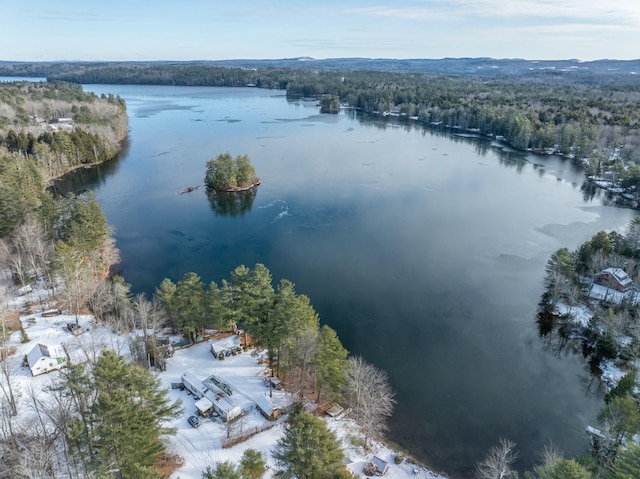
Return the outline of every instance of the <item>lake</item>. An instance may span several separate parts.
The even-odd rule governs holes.
[[[562,158],[516,152],[485,139],[425,128],[393,118],[365,117],[346,110],[337,115],[320,115],[314,102],[288,102],[282,92],[247,88],[87,85],[85,90],[121,95],[127,102],[130,124],[129,140],[119,159],[97,169],[81,171],[67,178],[67,189],[93,188],[113,228],[122,259],[119,269],[135,291],[152,292],[165,276],[177,282],[186,272],[195,271],[206,282],[227,278],[236,265],[265,263],[276,281],[284,277],[295,283],[297,291],[309,296],[321,319],[337,331],[346,348],[386,371],[397,394],[397,409],[390,421],[389,436],[436,470],[457,477],[471,477],[473,466],[502,436],[518,443],[520,469],[532,467],[544,445],[552,441],[568,455],[583,453],[587,445],[583,428],[596,417],[603,400],[579,357],[555,355],[538,337],[535,320],[547,258],[560,247],[574,248],[601,229],[622,229],[635,212],[608,206],[603,196],[582,193],[583,171]],[[225,152],[249,155],[263,182],[253,196],[236,203],[210,203],[203,189],[180,195],[182,188],[202,185],[206,160]]]

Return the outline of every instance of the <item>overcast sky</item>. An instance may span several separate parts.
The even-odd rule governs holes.
[[[38,61],[49,60],[132,60],[259,59],[307,56],[317,58],[353,57],[398,58],[485,57],[539,59],[640,59],[640,0],[277,0],[0,0],[0,60]]]

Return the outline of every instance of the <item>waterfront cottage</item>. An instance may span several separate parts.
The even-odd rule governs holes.
[[[620,268],[607,268],[597,274],[594,283],[602,285],[620,292],[625,292],[634,288],[634,283],[632,280],[624,270]]]
[[[374,455],[370,462],[374,465],[376,471],[378,475],[383,475],[387,473],[389,468],[389,464],[385,461],[378,457]]]
[[[186,390],[192,394],[198,400],[195,404],[198,414],[208,418],[215,412],[225,421],[230,421],[242,415],[242,409],[231,401],[225,392],[209,378],[201,381],[193,370],[186,370],[181,376],[182,382]]]

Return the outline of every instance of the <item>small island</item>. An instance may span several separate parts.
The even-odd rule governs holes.
[[[248,155],[239,155],[234,158],[228,152],[219,155],[215,158],[208,161],[205,177],[205,185],[209,191],[224,192],[236,192],[248,190],[260,184],[260,180],[256,175],[255,168],[252,166]]]

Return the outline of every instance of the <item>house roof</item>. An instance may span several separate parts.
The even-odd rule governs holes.
[[[205,392],[205,396],[211,403],[214,406],[225,414],[233,413],[234,410],[240,408],[232,403],[228,397],[219,395],[210,390]]]
[[[389,466],[387,462],[378,457],[374,455],[372,459],[371,458],[371,462],[375,465],[379,472],[384,474]]]
[[[256,404],[261,411],[268,416],[272,415],[275,409],[269,398],[261,395],[255,397]]]
[[[195,406],[199,412],[203,414],[205,413],[213,407],[213,403],[206,397],[204,397],[197,401],[196,400]]]
[[[191,385],[191,387],[197,389],[198,393],[202,396],[208,390],[201,380],[199,378],[192,369],[183,372],[181,376],[182,382],[185,383],[185,381]]]
[[[622,285],[628,285],[632,283],[632,280],[624,270],[620,268],[607,268],[600,274],[607,274],[612,276]]]
[[[331,417],[335,417],[342,413],[345,410],[339,404],[335,404],[330,408],[325,413]]]
[[[51,345],[47,344],[39,343],[34,346],[34,347],[27,355],[27,361],[30,368],[33,368],[38,361],[42,358],[48,358],[52,359],[65,358],[66,356],[64,349],[61,344],[55,344]]]
[[[212,343],[211,344],[211,349],[217,354],[222,351],[239,347],[241,343],[240,337],[238,335],[234,335],[229,337],[221,339]]]

